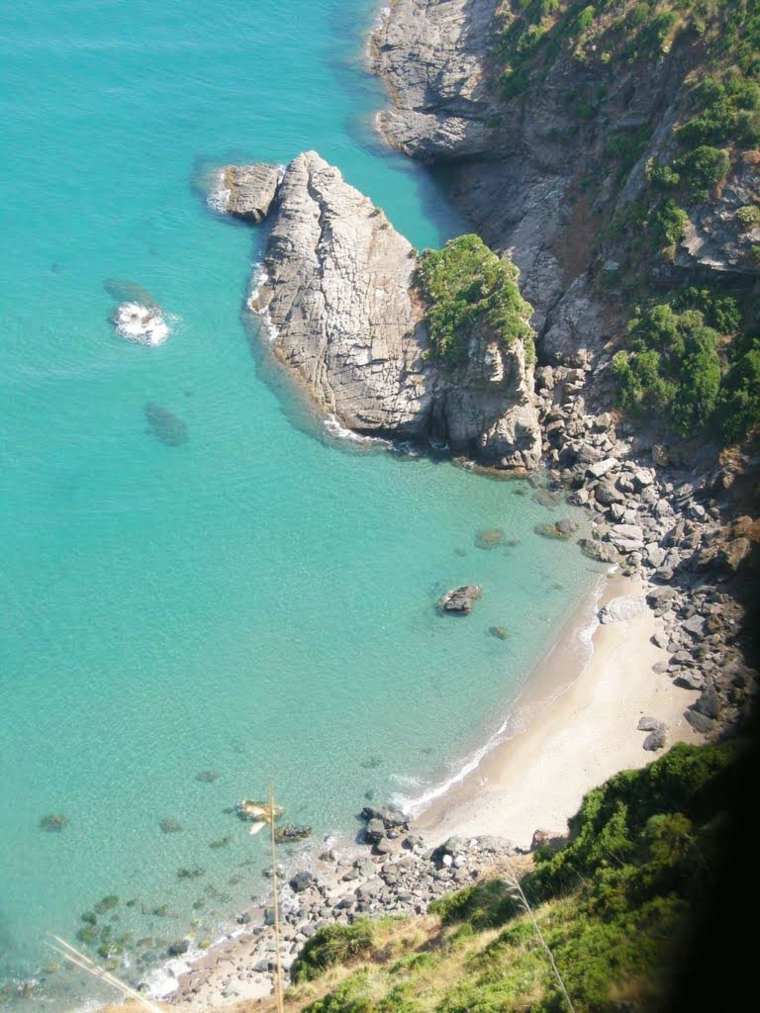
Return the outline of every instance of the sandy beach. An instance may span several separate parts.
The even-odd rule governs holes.
[[[668,654],[651,640],[662,624],[648,607],[632,617],[597,625],[585,649],[581,637],[597,609],[619,598],[641,598],[646,589],[640,578],[607,577],[596,600],[583,602],[566,624],[553,648],[530,676],[510,716],[508,738],[495,744],[471,773],[426,808],[416,819],[415,828],[433,845],[452,835],[471,837],[486,835],[506,838],[527,849],[536,829],[565,833],[568,818],[576,812],[585,793],[622,769],[641,767],[662,754],[643,750],[644,733],[636,728],[641,716],[653,717],[667,724],[666,748],[678,741],[695,742],[701,740],[682,715],[697,693],[675,686],[667,674],[652,671]],[[183,979],[183,995],[174,1001],[185,1010],[231,1009],[269,994],[268,977],[253,970],[262,953],[257,942],[247,934],[210,950]]]
[[[452,834],[466,836],[485,834],[504,836],[527,848],[536,829],[565,832],[567,819],[576,812],[585,793],[621,769],[642,767],[658,756],[641,748],[646,733],[636,730],[639,719],[645,714],[667,723],[667,748],[677,741],[696,742],[701,738],[684,719],[683,711],[699,694],[674,685],[667,674],[653,672],[653,665],[667,659],[667,653],[650,639],[662,624],[648,608],[640,616],[596,627],[592,640],[593,654],[584,662],[578,651],[579,620],[570,623],[551,652],[532,675],[516,707],[513,724],[522,729],[494,747],[465,779],[423,812],[417,820],[420,830],[436,842]],[[599,605],[619,597],[640,596],[645,591],[640,579],[614,576],[607,580]]]

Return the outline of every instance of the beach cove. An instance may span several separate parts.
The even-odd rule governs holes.
[[[260,359],[239,314],[259,239],[247,228],[221,219],[207,207],[201,182],[213,165],[261,157],[280,164],[313,144],[377,201],[419,246],[435,246],[462,227],[426,176],[377,144],[370,129],[380,90],[360,65],[364,21],[336,4],[307,5],[296,41],[278,3],[252,13],[237,3],[222,4],[191,25],[179,5],[97,9],[84,2],[67,21],[65,34],[50,11],[27,9],[6,20],[3,51],[25,106],[7,110],[8,136],[3,171],[13,193],[4,277],[7,332],[4,494],[5,580],[2,695],[5,712],[2,847],[4,905],[0,925],[1,971],[16,1005],[76,1008],[92,994],[90,982],[58,967],[43,944],[48,931],[76,940],[93,912],[123,972],[145,976],[164,961],[169,944],[191,931],[196,943],[213,942],[267,887],[259,845],[229,810],[240,797],[256,797],[274,779],[289,821],[312,825],[314,836],[355,832],[355,814],[368,798],[416,797],[453,776],[499,728],[512,694],[600,571],[571,544],[541,538],[533,528],[575,511],[541,504],[528,483],[489,481],[444,461],[353,451],[310,423]],[[117,303],[136,290],[147,292],[166,314],[171,334],[154,349],[123,340],[110,323]],[[446,589],[475,579],[485,590],[472,617],[439,617],[434,603]],[[303,74],[287,102],[265,59],[296,45]],[[478,548],[478,531],[505,532],[493,549]],[[235,18],[236,37],[222,39],[213,27]],[[41,117],[49,124],[42,145],[36,131]],[[490,626],[508,630],[506,641],[491,635]]]

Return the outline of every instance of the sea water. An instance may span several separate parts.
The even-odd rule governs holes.
[[[1,576],[0,641],[0,979],[38,979],[32,1008],[68,1009],[94,992],[90,980],[52,966],[45,933],[76,939],[81,915],[108,894],[120,901],[97,921],[124,939],[125,962],[161,960],[168,942],[188,932],[207,940],[266,888],[262,844],[228,810],[238,799],[262,797],[273,782],[288,822],[312,825],[315,834],[351,835],[364,800],[419,796],[451,776],[499,726],[516,689],[594,576],[574,545],[537,537],[532,528],[558,515],[533,501],[526,483],[489,481],[447,463],[337,444],[310,423],[277,372],[261,356],[240,312],[253,266],[261,254],[261,232],[215,215],[206,205],[202,182],[214,167],[235,160],[287,161],[306,148],[316,149],[381,206],[417,247],[436,245],[463,229],[426,173],[378,144],[370,125],[383,94],[362,67],[362,37],[375,13],[370,3],[341,0],[23,0],[0,13],[2,228]],[[111,325],[117,302],[139,294],[159,305],[172,333],[156,348],[123,340]],[[467,619],[440,617],[433,606],[441,592],[464,581],[481,583],[485,596]],[[497,527],[506,539],[491,551],[476,547],[477,530]],[[67,819],[61,831],[41,830],[40,821],[51,813]],[[506,627],[508,640],[490,635],[491,626]]]

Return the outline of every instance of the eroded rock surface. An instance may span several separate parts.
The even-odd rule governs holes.
[[[492,144],[493,127],[488,126],[495,108],[486,86],[482,60],[489,43],[497,0],[443,0],[395,0],[380,16],[370,39],[370,58],[374,69],[386,82],[393,99],[393,106],[378,114],[378,127],[389,142],[407,154],[424,159],[447,155],[454,157],[484,153]]]
[[[299,155],[287,168],[278,191],[276,210],[264,261],[248,305],[263,318],[275,354],[307,388],[319,406],[348,428],[362,434],[405,439],[445,441],[452,450],[504,467],[536,467],[540,454],[540,436],[533,394],[533,373],[521,341],[506,346],[484,330],[472,333],[465,364],[453,368],[439,364],[430,357],[424,304],[415,288],[416,252],[371,200],[345,182],[338,170],[312,151]]]
[[[262,163],[248,165],[228,165],[219,170],[215,177],[209,196],[209,203],[216,210],[257,223],[261,222],[268,213],[276,194],[279,177],[278,166]]]

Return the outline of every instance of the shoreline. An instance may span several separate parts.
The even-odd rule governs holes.
[[[703,739],[684,718],[683,711],[699,696],[698,691],[677,687],[665,672],[653,672],[653,665],[667,660],[668,652],[652,643],[651,637],[662,628],[662,621],[647,607],[640,615],[605,625],[598,623],[591,638],[592,651],[585,661],[578,657],[581,605],[552,648],[529,677],[507,720],[515,731],[488,750],[474,770],[420,812],[414,825],[434,845],[452,835],[468,837],[478,833],[506,837],[521,848],[529,848],[536,829],[564,835],[568,818],[576,812],[585,794],[619,771],[644,766],[659,755],[642,749],[645,735],[636,726],[641,716],[651,716],[667,724],[666,750],[676,742],[700,743]],[[617,597],[641,596],[646,586],[640,578],[615,575],[608,577],[598,602],[600,607]]]

